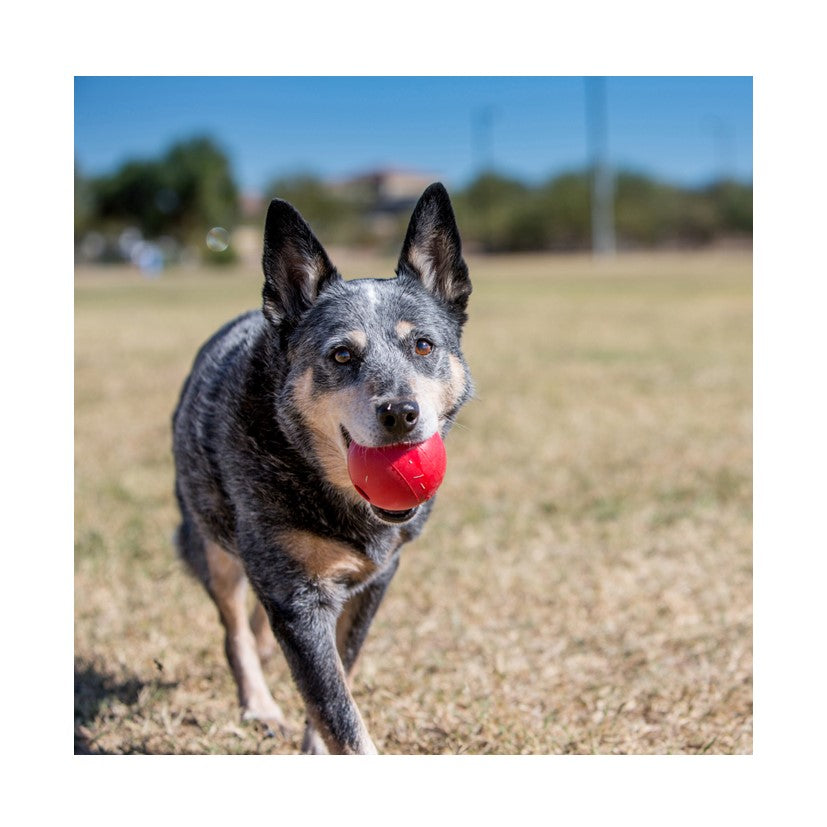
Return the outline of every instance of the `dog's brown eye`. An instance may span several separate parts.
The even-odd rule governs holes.
[[[418,355],[423,356],[430,354],[433,348],[433,344],[429,341],[425,339],[419,339],[416,343],[415,350]]]
[[[351,353],[348,348],[344,347],[339,347],[334,351],[333,356],[336,362],[340,364],[344,364],[348,363],[351,359]]]

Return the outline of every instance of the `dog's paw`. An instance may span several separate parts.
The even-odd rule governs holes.
[[[301,748],[302,754],[319,755],[327,755],[329,752],[322,738],[312,725],[308,725],[305,730]]]
[[[242,722],[255,722],[266,728],[273,735],[279,735],[288,738],[295,734],[295,728],[288,724],[277,704],[273,701],[271,705],[249,706],[242,709]]]

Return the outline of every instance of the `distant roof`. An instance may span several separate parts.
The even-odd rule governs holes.
[[[392,178],[432,182],[439,179],[439,175],[429,171],[403,167],[385,166],[365,170],[346,177],[337,179],[337,183],[345,184],[366,181],[375,181]]]

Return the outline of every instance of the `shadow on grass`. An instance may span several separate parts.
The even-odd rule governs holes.
[[[74,671],[75,701],[75,736],[74,755],[108,754],[94,743],[95,737],[88,728],[96,719],[103,708],[115,702],[134,707],[139,705],[141,690],[149,686],[153,692],[177,687],[177,682],[164,682],[157,679],[146,681],[133,676],[125,679],[120,679],[101,670],[98,665],[76,657]]]

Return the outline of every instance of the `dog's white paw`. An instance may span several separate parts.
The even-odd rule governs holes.
[[[287,722],[280,708],[274,701],[269,704],[249,705],[242,709],[242,721],[248,722],[250,721],[257,722],[265,726],[274,734],[279,734],[283,737],[289,737],[296,731]]]

